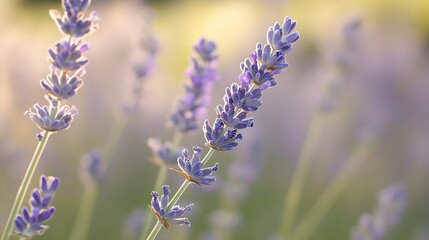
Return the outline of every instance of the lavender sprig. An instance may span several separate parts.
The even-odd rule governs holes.
[[[253,118],[247,118],[249,113],[257,110],[262,104],[261,98],[262,92],[268,88],[273,87],[277,84],[274,76],[279,73],[288,66],[286,59],[286,54],[292,49],[292,44],[298,40],[299,36],[298,32],[292,32],[296,25],[295,21],[288,17],[286,17],[282,26],[278,23],[269,28],[267,35],[267,43],[262,47],[261,43],[256,44],[256,50],[251,53],[249,58],[245,59],[240,65],[242,72],[239,77],[240,84],[234,83],[230,87],[226,89],[224,97],[224,104],[217,107],[217,112],[218,116],[212,127],[206,119],[203,129],[206,141],[205,145],[217,151],[229,151],[238,146],[238,140],[242,140],[242,135],[238,130],[253,126]]]
[[[29,200],[30,205],[30,209],[23,207],[22,210],[22,214],[18,214],[15,218],[14,223],[14,228],[13,233],[22,237],[31,239],[30,238],[41,235],[48,229],[48,226],[44,224],[51,219],[55,211],[55,207],[51,206],[54,196],[59,186],[59,179],[55,177],[47,177],[43,175],[40,178],[39,188],[35,188],[33,191],[32,196]]]
[[[277,85],[273,75],[279,74],[287,65],[285,56],[292,49],[292,44],[298,40],[299,36],[299,32],[292,32],[297,22],[286,16],[283,25],[276,23],[274,26],[269,28],[267,35],[267,43],[266,51],[261,52],[259,59],[257,53],[260,48],[260,43],[257,44],[257,49],[251,53],[250,58],[246,59],[241,65],[242,73],[239,78],[240,80],[240,85],[235,83],[231,85],[231,88],[227,88],[224,98],[224,105],[218,108],[218,116],[213,126],[206,120],[204,124],[203,130],[206,141],[205,145],[211,148],[201,162],[202,167],[209,160],[215,151],[229,151],[238,146],[237,140],[241,140],[242,134],[237,130],[253,126],[253,120],[247,119],[247,113],[257,110],[262,104],[261,98],[263,90]],[[167,209],[176,204],[191,182],[186,179],[166,207]],[[162,221],[159,220],[147,238],[149,240],[155,239],[161,228]],[[231,117],[230,110],[232,107],[236,115]],[[242,121],[248,124],[233,124]],[[233,126],[226,125],[229,124]]]
[[[210,94],[213,84],[217,81],[218,77],[216,68],[217,62],[216,45],[213,41],[201,38],[194,47],[197,56],[191,58],[191,64],[187,70],[186,73],[190,80],[184,85],[185,89],[185,96],[178,102],[176,107],[170,118],[169,124],[173,125],[177,129],[172,142],[161,143],[159,139],[149,139],[148,144],[154,153],[156,159],[156,163],[160,165],[160,167],[154,189],[160,188],[163,185],[166,178],[168,169],[167,165],[177,162],[184,149],[179,145],[184,134],[190,133],[198,128],[198,122],[207,115],[207,107],[210,102]],[[207,184],[214,180],[211,175],[211,171],[207,172],[207,169],[200,169],[197,164],[195,168],[189,167],[193,170],[188,171],[173,169],[186,178],[200,184]],[[145,236],[149,234],[150,227],[154,219],[153,215],[148,215],[146,223],[139,238],[143,240]],[[203,174],[198,176],[194,174]]]
[[[63,0],[62,3],[65,12],[63,16],[56,10],[50,10],[50,15],[56,22],[61,32],[64,34],[65,38],[56,43],[55,47],[48,50],[50,66],[50,73],[45,80],[41,80],[41,87],[48,91],[46,99],[50,103],[46,106],[34,105],[35,111],[30,110],[25,112],[42,131],[37,135],[39,142],[36,148],[23,179],[11,210],[9,217],[0,240],[7,240],[12,230],[13,219],[18,212],[21,206],[30,183],[44,149],[51,134],[68,128],[77,112],[74,106],[61,105],[61,101],[67,99],[76,94],[77,90],[81,87],[83,83],[81,78],[85,72],[84,67],[88,61],[83,55],[89,48],[83,38],[93,32],[97,27],[98,15],[93,11],[90,17],[85,18],[85,12],[90,4],[90,0]],[[35,215],[27,211],[23,211],[24,216],[21,220],[20,230],[24,229],[25,221],[30,221]]]

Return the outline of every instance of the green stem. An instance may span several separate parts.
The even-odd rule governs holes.
[[[331,208],[349,183],[354,173],[364,161],[365,157],[363,155],[367,153],[372,141],[368,140],[363,143],[358,144],[336,176],[322,193],[308,213],[292,233],[290,239],[297,240],[301,240],[308,239]]]
[[[303,144],[297,164],[296,169],[292,178],[289,190],[287,192],[283,208],[283,218],[280,227],[280,231],[285,239],[287,239],[295,223],[296,214],[299,203],[300,202],[304,184],[313,160],[313,156],[316,143],[320,136],[321,130],[321,121],[320,116],[317,111],[313,116],[310,121],[309,127]]]
[[[84,192],[76,220],[75,226],[74,230],[69,239],[72,240],[81,240],[86,238],[90,224],[92,215],[97,197],[98,189],[97,184],[91,179],[87,179],[84,185]]]
[[[188,186],[189,186],[191,182],[187,180],[185,180],[180,187],[176,193],[171,199],[167,207],[167,208],[171,208],[171,206],[175,206],[180,198],[186,190]],[[150,233],[146,240],[154,240],[157,235],[161,229],[162,225],[158,220],[156,224]],[[212,149],[210,149],[202,160],[203,165],[205,165],[209,160],[211,158],[215,151]]]
[[[95,203],[98,195],[98,188],[97,183],[92,179],[85,179],[84,186],[84,190],[81,202],[75,223],[69,239],[74,240],[82,240],[87,239],[88,231],[90,228],[92,215],[94,210]],[[108,167],[113,157],[113,155],[118,145],[120,139],[129,119],[129,114],[120,117],[119,121],[111,132],[105,146],[103,154],[104,167],[105,171]]]
[[[49,137],[53,132],[43,131],[43,136],[40,140],[36,148],[23,179],[18,191],[12,208],[5,227],[4,231],[2,235],[1,240],[5,240],[9,239],[13,224],[15,216],[17,215],[22,204],[30,183],[39,161],[48,141]]]
[[[104,152],[103,156],[105,168],[107,169],[110,163],[113,158],[113,155],[117,148],[119,142],[127,124],[128,124],[129,118],[129,114],[131,113],[128,113],[123,116],[120,116],[119,122],[115,125],[115,128],[109,133],[111,133],[108,139],[104,148]]]

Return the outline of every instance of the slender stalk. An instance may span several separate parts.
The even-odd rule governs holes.
[[[287,239],[295,223],[296,214],[301,197],[305,180],[307,176],[313,160],[313,156],[315,147],[318,140],[320,136],[321,130],[321,115],[317,112],[315,112],[310,121],[309,127],[303,144],[294,174],[292,177],[290,188],[287,192],[283,208],[283,218],[280,227],[280,231],[285,239]]]
[[[13,224],[15,216],[17,215],[22,204],[34,173],[36,169],[41,156],[45,148],[49,138],[52,132],[44,131],[43,136],[40,140],[36,148],[23,179],[16,196],[14,203],[7,221],[5,227],[4,231],[2,235],[1,240],[5,240],[9,239]]]
[[[76,218],[73,229],[70,235],[70,240],[82,240],[87,239],[88,231],[91,224],[91,220],[98,194],[98,183],[91,179],[87,179],[84,185],[84,190],[79,211]],[[126,115],[120,117],[119,121],[111,132],[105,146],[103,157],[105,170],[107,169],[113,157],[113,155],[118,145],[120,139],[129,120],[129,114],[124,114]]]
[[[301,240],[308,239],[331,208],[344,190],[352,178],[355,172],[363,163],[365,158],[364,154],[366,154],[374,141],[368,140],[363,143],[357,145],[339,172],[323,192],[308,213],[292,233],[290,239],[297,240]]]
[[[119,121],[115,126],[113,130],[111,131],[108,139],[104,148],[103,155],[103,157],[106,170],[108,166],[113,158],[113,155],[117,148],[122,135],[129,121],[130,117],[130,113],[127,113],[122,116],[120,116]]]
[[[98,191],[98,187],[96,183],[91,179],[86,179],[88,180],[84,185],[84,192],[76,220],[75,230],[72,234],[69,239],[72,240],[81,240],[86,238],[90,224],[92,214],[93,214],[94,207],[97,197]]]

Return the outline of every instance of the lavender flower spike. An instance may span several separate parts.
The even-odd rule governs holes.
[[[286,54],[292,49],[292,44],[299,39],[299,32],[292,32],[296,25],[295,21],[288,17],[286,17],[282,26],[278,23],[268,29],[267,36],[267,44],[258,43],[255,50],[251,52],[250,57],[245,59],[240,66],[242,72],[239,76],[240,84],[232,82],[231,86],[226,88],[224,98],[224,105],[218,105],[216,110],[217,114],[217,118],[211,127],[207,119],[204,124],[203,130],[206,141],[205,145],[215,150],[222,151],[229,151],[238,146],[238,140],[242,139],[242,134],[238,133],[238,129],[242,129],[253,126],[253,119],[247,117],[248,113],[255,111],[262,105],[261,97],[264,90],[275,86],[277,82],[274,76],[279,73],[288,66],[286,59]]]
[[[185,213],[191,211],[195,204],[190,204],[184,207],[181,207],[177,205],[172,207],[167,213],[167,207],[169,203],[170,190],[168,185],[165,185],[162,187],[163,191],[163,195],[159,199],[159,194],[153,190],[152,195],[152,199],[150,207],[158,220],[168,229],[173,225],[186,225],[190,226],[190,221],[186,218],[182,217]]]
[[[14,224],[14,228],[13,233],[26,238],[30,238],[41,235],[48,229],[48,225],[42,225],[50,219],[51,219],[55,211],[55,207],[51,206],[54,196],[59,186],[59,179],[54,177],[47,177],[42,175],[40,179],[40,184],[39,188],[34,189],[31,197],[29,201],[30,205],[30,210],[23,206],[22,214],[18,214],[15,219]]]
[[[378,200],[378,206],[376,210],[373,215],[366,213],[360,217],[358,225],[353,231],[351,239],[356,240],[382,240],[389,228],[393,227],[398,224],[406,207],[408,202],[406,190],[404,186],[399,184],[394,184],[396,185],[391,185],[384,189],[379,193]]]
[[[72,121],[74,117],[78,112],[74,106],[70,107],[68,105],[64,105],[58,108],[58,101],[52,98],[48,98],[49,102],[49,106],[41,106],[37,103],[33,106],[36,111],[34,113],[31,109],[23,114],[29,115],[32,120],[40,129],[52,132],[56,132],[65,129],[69,128]]]
[[[194,152],[192,157],[190,157],[187,149],[183,149],[182,156],[177,159],[178,164],[181,170],[171,169],[176,171],[188,180],[199,185],[208,185],[216,180],[216,177],[211,174],[218,170],[219,163],[217,163],[212,167],[206,168],[202,168],[203,164],[200,159],[202,149],[196,146],[193,147]]]

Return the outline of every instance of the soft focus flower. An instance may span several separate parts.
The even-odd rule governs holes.
[[[192,157],[190,157],[187,149],[183,149],[182,156],[177,159],[177,162],[181,170],[181,171],[173,169],[178,172],[184,177],[188,180],[199,185],[208,185],[216,180],[216,177],[211,174],[218,170],[218,162],[212,167],[202,168],[203,164],[200,159],[202,149],[196,146],[193,147],[194,152]]]
[[[379,193],[378,200],[378,205],[376,210],[373,215],[366,213],[361,216],[359,220],[358,226],[353,230],[352,235],[352,240],[379,240],[383,238],[388,230],[398,224],[401,219],[403,213],[408,203],[406,190],[404,185],[396,184],[395,185],[391,185],[384,189]]]
[[[153,190],[152,195],[151,208],[157,219],[168,229],[173,225],[186,225],[190,226],[190,221],[186,218],[182,217],[185,213],[191,211],[195,204],[190,204],[184,207],[181,207],[177,205],[173,206],[169,211],[167,209],[169,202],[170,190],[168,185],[165,185],[162,187],[163,191],[163,195],[159,199],[159,194]]]
[[[152,150],[155,156],[155,162],[161,164],[174,164],[177,162],[178,156],[179,158],[183,149],[184,148],[178,148],[174,147],[172,143],[168,142],[162,143],[159,139],[155,138],[151,138],[149,139],[148,140],[148,145]]]
[[[207,109],[206,109],[210,102],[209,97],[213,83],[219,78],[216,69],[216,63],[215,59],[218,57],[214,54],[217,45],[213,42],[202,38],[194,48],[198,55],[197,57],[192,58],[192,63],[187,72],[190,82],[185,84],[185,95],[178,103],[170,119],[173,126],[181,132],[188,132],[198,128],[198,122],[206,116]]]
[[[203,38],[202,37],[196,45],[194,45],[194,49],[199,55],[202,59],[203,61],[207,62],[211,62],[216,59],[217,59],[218,56],[213,52],[215,52],[217,47],[216,46],[215,42],[207,40]]]
[[[140,208],[136,208],[130,213],[124,222],[124,234],[127,240],[128,239],[136,239],[138,238],[138,234],[140,234],[141,230],[144,225],[144,220],[146,216],[146,212],[144,209]]]
[[[25,112],[24,114],[29,115],[32,120],[40,129],[52,132],[56,132],[65,129],[69,128],[71,123],[73,120],[74,116],[78,113],[77,109],[73,106],[64,105],[58,108],[58,103],[55,99],[50,99],[49,106],[41,106],[37,103],[32,107],[37,111],[33,112],[30,108],[30,110]]]
[[[17,215],[14,222],[14,228],[13,233],[26,238],[31,238],[35,236],[41,235],[47,230],[48,226],[43,224],[52,218],[55,211],[55,207],[51,206],[54,196],[59,186],[59,179],[54,177],[47,177],[42,175],[40,179],[40,184],[39,188],[34,189],[31,197],[29,201],[30,205],[30,210],[25,207],[22,208],[22,214]]]
[[[84,177],[87,178],[94,180],[101,180],[104,174],[104,170],[102,153],[101,151],[97,149],[93,149],[88,153],[82,156],[81,159],[81,171]]]

